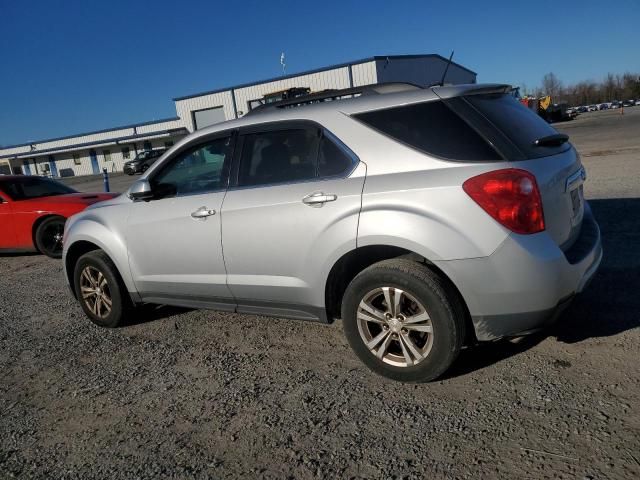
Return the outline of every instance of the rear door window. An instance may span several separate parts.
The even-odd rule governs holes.
[[[465,161],[490,161],[501,160],[501,156],[490,144],[461,118],[441,101],[431,101],[422,103],[384,109],[354,115],[354,117],[369,126],[413,148],[435,156],[447,159]]]
[[[560,145],[550,146],[535,146],[534,142],[539,139],[557,134],[557,131],[532,110],[524,106],[512,95],[501,93],[497,94],[470,95],[463,97],[481,113],[496,127],[513,142],[520,151],[528,158],[536,158],[556,154],[567,150],[571,147],[568,142]]]
[[[319,140],[318,128],[271,131],[244,135],[238,180],[239,186],[252,186],[304,181],[316,178]]]

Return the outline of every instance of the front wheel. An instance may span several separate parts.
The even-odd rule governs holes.
[[[345,291],[342,307],[342,319],[346,337],[357,356],[373,371],[391,379],[407,382],[424,382],[436,379],[447,370],[459,354],[464,338],[464,311],[456,293],[441,277],[421,264],[403,259],[391,259],[374,264],[357,275]]]
[[[103,251],[97,250],[81,256],[74,269],[74,287],[82,308],[91,321],[99,326],[113,328],[119,326],[123,323],[125,316],[131,305],[130,299],[116,268],[110,258]]]
[[[54,216],[46,219],[38,226],[35,235],[36,246],[40,252],[52,258],[61,258],[63,249],[63,245],[62,243],[65,223],[66,219],[60,216]]]

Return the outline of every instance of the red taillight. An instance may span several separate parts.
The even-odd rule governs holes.
[[[464,191],[492,217],[502,225],[514,232],[522,234],[530,234],[539,232],[545,229],[543,209],[540,194],[535,177],[529,172],[518,169],[504,169],[486,173],[471,178],[464,182],[463,187]]]

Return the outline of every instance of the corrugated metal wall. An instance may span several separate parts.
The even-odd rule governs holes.
[[[189,131],[193,131],[194,128],[192,112],[198,110],[221,106],[224,108],[225,116],[227,120],[234,118],[233,99],[232,101],[231,90],[194,97],[182,100],[175,101],[177,114],[180,117],[182,125],[186,127]]]
[[[424,86],[432,85],[441,81],[444,72],[447,64],[446,59],[435,57],[425,57],[423,58],[391,58],[389,61],[381,59],[376,61],[377,77],[379,82],[409,82]],[[475,83],[476,79],[476,75],[472,72],[451,63],[444,83],[462,84],[467,83]]]
[[[372,84],[377,83],[376,62],[374,61],[358,64],[352,66],[352,70],[353,82],[354,86],[359,86]]]
[[[259,84],[235,90],[237,109],[245,114],[249,111],[248,104],[249,101],[262,98],[264,95],[295,87],[307,87],[314,91],[319,91],[327,89],[340,89],[349,87],[349,78],[348,67],[341,68],[305,75]]]
[[[234,89],[238,117],[246,114],[249,110],[248,104],[252,100],[259,99],[267,94],[295,87],[307,87],[314,91],[319,91],[327,89],[336,89],[349,88],[349,67],[346,66],[329,70],[272,81]],[[176,101],[176,110],[185,127],[191,131],[195,129],[192,112],[199,110],[223,106],[226,120],[234,119],[233,101],[230,90],[221,92],[202,95]],[[375,61],[352,65],[353,86],[357,86],[376,83],[376,68]]]

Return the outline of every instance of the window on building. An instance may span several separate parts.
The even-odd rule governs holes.
[[[146,140],[143,144],[143,147],[145,151],[149,151],[153,149],[152,148],[151,142],[147,141]]]
[[[105,163],[106,162],[110,162],[111,160],[111,154],[110,150],[103,150],[103,155]]]
[[[81,159],[80,154],[76,153],[72,153],[74,165],[81,165]]]
[[[316,177],[319,136],[317,129],[294,129],[245,135],[243,144],[238,183],[243,186],[249,186],[310,180]]]
[[[130,159],[130,148],[128,147],[123,147],[121,150],[123,159]]]
[[[172,141],[165,141],[164,144],[165,148],[168,149],[174,145],[174,142]]]
[[[50,165],[47,163],[41,163],[39,166],[39,168],[40,172],[46,174],[50,173]]]

